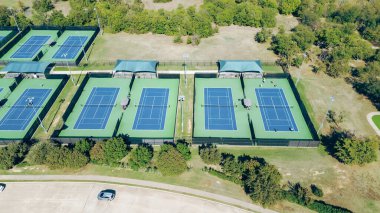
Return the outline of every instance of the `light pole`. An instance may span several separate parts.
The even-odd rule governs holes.
[[[300,80],[301,76],[301,70],[300,68],[297,76],[297,80],[295,84],[295,86],[297,86]]]
[[[100,28],[101,35],[103,35],[103,31],[101,29],[101,24],[100,20],[96,7],[94,7],[94,10],[96,14],[98,24],[99,30]]]
[[[181,132],[183,135],[183,129],[184,125],[183,118],[183,103],[185,100],[185,96],[182,95],[178,97],[178,101],[180,101],[181,105]]]
[[[37,107],[34,107],[34,105],[33,101],[34,97],[29,97],[31,98],[27,98],[28,102],[28,106],[31,106],[33,109]],[[47,132],[47,131],[43,124],[41,119],[39,115],[37,115],[37,117],[40,123],[41,128],[43,129],[46,134]]]
[[[187,72],[186,74],[187,66],[186,68],[187,64],[186,64],[189,57],[189,54],[185,53],[184,55],[183,53],[184,66],[184,70],[185,80],[185,84],[187,87]]]
[[[73,78],[71,71],[71,69],[68,63],[67,58],[67,53],[64,53],[63,55],[65,58],[66,63],[69,70],[70,76],[70,78],[74,86],[76,86],[76,85]]]
[[[323,127],[323,126],[328,114],[331,109],[332,104],[334,101],[334,96],[330,96],[330,102],[329,102],[327,110],[325,115],[324,116],[324,117],[321,122],[319,128],[317,132],[318,135],[319,133]]]
[[[18,30],[20,33],[20,29],[18,24],[17,21],[16,17],[13,11],[13,9],[14,8],[10,7],[8,8],[11,13],[13,18],[14,18],[15,23]]]

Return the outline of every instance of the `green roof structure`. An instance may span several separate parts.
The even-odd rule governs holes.
[[[240,100],[244,98],[244,95],[240,80],[241,79],[230,79],[208,78],[195,78],[195,90],[194,113],[194,122],[193,137],[198,138],[220,138],[243,139],[247,139],[247,143],[251,138],[251,133],[249,125],[248,114],[247,109],[245,109]],[[235,115],[236,126],[236,130],[210,130],[206,129],[206,107],[201,106],[205,104],[205,88],[230,88],[231,90],[233,103],[237,105],[233,107]]]
[[[261,64],[262,63],[258,60],[219,60],[218,62],[219,68],[219,72],[236,72],[240,73],[247,72],[255,72],[262,73],[263,71]]]
[[[25,91],[29,89],[51,89],[51,91],[41,105],[42,107],[36,108],[36,112],[32,118],[28,118],[29,121],[24,129],[20,130],[0,130],[0,140],[21,140],[26,137],[30,137],[32,135],[28,135],[36,131],[32,127],[36,120],[38,115],[44,110],[48,108],[47,104],[51,101],[50,99],[54,98],[54,93],[55,95],[57,89],[61,84],[63,80],[61,79],[23,79],[8,97],[8,100],[4,106],[0,108],[0,122],[4,118],[8,111],[12,109],[12,106],[14,106],[18,100]],[[24,117],[19,119],[25,119]]]
[[[50,63],[48,62],[39,62],[32,61],[28,62],[11,62],[6,65],[2,70],[3,72],[14,73],[43,73],[47,72],[50,65]]]
[[[122,117],[123,110],[120,104],[122,101],[126,99],[130,91],[129,86],[132,79],[118,78],[101,78],[91,77],[86,84],[83,90],[72,111],[69,116],[65,122],[64,126],[59,133],[59,137],[68,138],[72,137],[75,138],[89,137],[100,138],[106,138],[113,137],[117,125],[118,119]],[[104,129],[75,129],[74,127],[76,123],[79,118],[81,113],[84,108],[83,106],[89,98],[93,88],[104,88],[110,87],[115,88],[119,88],[119,91],[116,97],[115,104],[110,113],[108,120]]]
[[[308,126],[303,115],[299,105],[288,81],[288,79],[284,78],[271,78],[269,79],[244,79],[244,90],[247,98],[251,100],[252,106],[249,112],[250,117],[254,129],[255,139],[279,139],[302,140],[312,140],[313,138]],[[299,131],[266,131],[263,120],[265,119],[261,112],[259,107],[255,107],[259,104],[258,98],[255,92],[255,88],[281,88],[287,101],[289,106],[291,106],[290,111],[294,119],[294,121]]]
[[[130,72],[134,73],[141,72],[149,72],[156,73],[157,69],[158,61],[150,60],[117,60],[115,68],[114,67],[114,72]]]
[[[132,87],[130,99],[130,103],[124,114],[119,127],[117,134],[120,135],[126,135],[131,138],[148,139],[173,139],[175,130],[177,107],[177,103],[179,84],[179,79],[135,79]],[[161,119],[165,119],[164,124],[164,128],[161,130],[133,129],[133,127],[137,114],[141,97],[143,97],[142,93],[145,88],[153,89],[157,88],[170,90],[169,91],[165,117],[164,115]],[[145,115],[141,115],[142,118]]]

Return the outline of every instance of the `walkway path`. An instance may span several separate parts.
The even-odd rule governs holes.
[[[380,131],[379,129],[373,121],[372,118],[374,115],[380,115],[380,112],[372,112],[367,115],[367,119],[369,123],[377,134],[379,137],[380,135]]]
[[[133,185],[144,187],[159,189],[184,194],[191,195],[208,199],[224,203],[231,205],[236,206],[256,212],[269,213],[274,213],[275,211],[263,208],[263,207],[236,199],[224,196],[190,188],[149,181],[139,180],[126,178],[110,177],[106,176],[84,175],[0,175],[0,181],[61,181],[75,181],[98,182],[108,182]]]

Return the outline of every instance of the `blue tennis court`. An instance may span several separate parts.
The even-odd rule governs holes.
[[[5,37],[4,36],[0,36],[0,43]]]
[[[112,110],[116,106],[115,103],[116,99],[119,92],[119,88],[94,87],[91,92],[86,102],[83,106],[83,108],[78,119],[75,124],[74,129],[103,129],[105,128]]]
[[[43,107],[42,105],[49,95],[53,89],[26,89],[20,97],[16,102],[9,110],[0,122],[0,130],[24,130],[28,125],[33,118],[41,107]]]
[[[75,57],[85,44],[87,40],[88,37],[86,36],[69,36],[65,41],[63,44],[54,55],[53,58],[58,59],[74,59]]]
[[[234,106],[232,95],[231,88],[204,88],[204,99],[205,105],[204,103],[205,113],[205,129],[210,130],[237,130],[235,115]]]
[[[290,108],[293,106],[289,106],[284,93],[281,88],[256,88],[255,91],[258,101],[258,106],[260,110],[265,128],[266,131],[298,131],[297,127]]]
[[[36,55],[36,53],[40,50],[43,45],[47,43],[51,36],[31,36],[22,46],[18,48],[16,52],[10,57],[13,58],[31,58]]]
[[[133,127],[134,130],[163,130],[165,125],[166,113],[168,105],[169,88],[143,88],[134,122]]]

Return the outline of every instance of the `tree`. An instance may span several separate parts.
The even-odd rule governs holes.
[[[207,164],[219,164],[221,160],[221,155],[216,145],[210,144],[201,144],[203,145],[199,146],[199,154],[203,161]]]
[[[300,5],[301,4],[301,0],[280,0],[279,7],[280,12],[287,15],[292,13],[295,12]]]
[[[172,146],[167,149],[163,151],[160,151],[159,155],[156,162],[158,170],[165,176],[174,176],[179,175],[186,171],[187,167],[186,162],[182,155],[173,147]]]
[[[312,199],[311,199],[309,190],[305,187],[304,187],[299,183],[297,183],[293,184],[289,182],[288,187],[289,187],[289,191],[288,192],[293,198],[294,199],[293,202],[295,202],[301,205],[306,206],[307,206],[312,203]]]
[[[284,33],[280,33],[278,34],[272,38],[271,47],[272,50],[283,59],[283,61],[284,65],[288,66],[292,64],[293,58],[295,58],[300,52],[300,50],[296,42],[288,35]]]
[[[176,148],[181,154],[186,161],[190,160],[191,158],[191,152],[189,146],[189,144],[183,141],[184,142],[177,142],[176,147]]]
[[[54,6],[51,0],[34,0],[32,6],[32,7],[36,12],[41,13],[45,13],[53,9],[54,7]]]
[[[76,150],[72,150],[74,151],[70,151],[65,161],[65,166],[69,168],[76,168],[74,169],[80,168],[84,166],[88,163],[89,159],[87,156],[80,152]]]
[[[75,150],[87,156],[89,156],[90,152],[91,149],[93,145],[93,141],[87,139],[83,139],[75,143],[74,150]]]
[[[10,13],[7,8],[7,7],[0,5],[0,26],[10,26],[11,22],[10,17]]]
[[[257,167],[253,170],[249,171],[249,175],[247,175],[244,181],[244,188],[246,192],[251,198],[253,200],[263,205],[264,206],[268,206],[273,204],[281,198],[281,188],[280,183],[282,178],[280,173],[275,166],[271,165],[265,163],[264,165]]]
[[[54,146],[51,142],[47,141],[45,142],[39,142],[32,146],[28,154],[27,159],[29,163],[37,165],[41,165],[46,163],[46,158],[48,154]]]
[[[335,147],[335,155],[337,159],[343,163],[348,164],[352,164],[363,165],[377,160],[377,154],[379,147],[379,141],[374,138],[369,138],[361,139],[353,137],[354,138],[344,138],[337,141]]]
[[[95,143],[95,145],[91,148],[90,153],[90,158],[92,162],[97,163],[105,163],[105,153],[104,155],[105,143],[103,142],[97,142],[99,143]]]
[[[47,166],[51,169],[60,169],[65,167],[66,165],[66,160],[70,152],[68,148],[64,147],[55,146],[53,147],[52,147],[46,157],[46,162]]]
[[[145,143],[141,143],[143,144],[139,144],[137,148],[132,151],[131,156],[129,160],[129,165],[132,169],[137,171],[139,168],[143,168],[147,166],[149,164],[153,157],[153,149],[152,145]]]
[[[49,25],[63,27],[68,25],[68,21],[62,12],[62,11],[53,10],[49,17],[47,21]]]
[[[294,40],[297,44],[300,49],[304,51],[310,48],[311,45],[316,41],[316,37],[315,34],[310,27],[306,26],[301,24],[302,25],[298,25],[293,31],[295,32],[292,35],[292,40]]]
[[[127,146],[123,139],[120,137],[116,138],[112,138],[106,141],[105,143],[104,150],[104,154],[105,162],[109,165],[116,165],[127,155],[128,151]]]
[[[222,169],[223,173],[227,175],[235,178],[240,179],[242,178],[242,169],[243,169],[241,164],[235,160],[235,156],[231,154],[223,153],[222,154],[222,159],[220,164],[221,164]]]
[[[0,148],[0,169],[4,169],[5,170],[10,169],[15,165],[21,162],[24,158],[28,150],[28,146],[24,143],[20,142],[22,143],[13,143],[8,145],[8,146]]]

